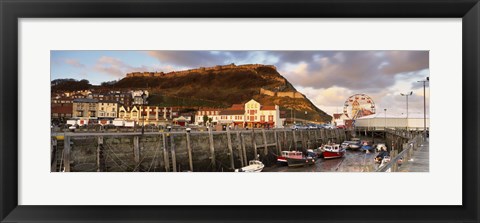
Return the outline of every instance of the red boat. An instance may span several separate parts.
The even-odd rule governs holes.
[[[323,155],[325,159],[338,158],[345,156],[346,150],[346,149],[342,147],[338,144],[328,144],[323,147]]]
[[[279,156],[277,156],[277,162],[283,164],[287,165],[288,163],[287,158],[301,158],[302,156],[302,152],[298,151],[282,151],[282,154]]]

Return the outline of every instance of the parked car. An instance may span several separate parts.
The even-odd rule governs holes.
[[[318,126],[315,124],[308,124],[308,129],[318,129]]]
[[[308,129],[308,127],[301,124],[294,124],[296,125],[292,125],[291,128],[292,130],[307,129]]]

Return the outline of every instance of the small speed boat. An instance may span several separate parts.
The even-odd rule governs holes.
[[[367,153],[371,152],[372,149],[373,151],[374,147],[366,141],[364,141],[362,146],[361,149],[362,151],[366,151]]]
[[[353,149],[351,150],[355,150],[358,149],[362,147],[362,141],[361,143],[360,139],[356,138],[352,138],[352,140],[350,144],[349,143],[348,148]]]
[[[263,170],[264,166],[264,165],[261,161],[257,160],[251,160],[250,162],[249,160],[249,165],[241,168],[240,169],[236,169],[235,172],[261,172]]]

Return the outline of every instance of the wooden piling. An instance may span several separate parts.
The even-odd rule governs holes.
[[[140,156],[139,143],[139,138],[138,136],[134,136],[134,147],[133,145],[134,149],[134,160],[136,164],[139,164],[140,160]]]
[[[234,162],[233,151],[231,138],[231,134],[228,126],[226,130],[227,132],[227,144],[229,152],[230,160],[230,166],[233,171],[235,169]]]
[[[297,145],[296,133],[295,135],[296,130],[294,130],[292,131],[293,145],[293,150],[297,150],[297,146],[296,143]]]
[[[241,164],[242,167],[245,166],[244,163],[243,154],[242,145],[240,137],[240,134],[238,130],[236,133],[236,135],[237,149],[239,153],[239,157]]]
[[[302,146],[302,150],[306,149],[305,148],[305,140],[303,134],[303,130],[299,130],[300,134],[300,139]]]
[[[245,141],[244,135],[242,134],[241,133],[242,148],[243,156],[245,165],[247,165],[248,164],[246,152]]]
[[[98,136],[97,139],[97,153],[96,151],[97,159],[97,172],[102,172],[104,171],[102,167],[102,163],[103,153],[102,149],[103,141],[103,136]]]
[[[69,136],[65,136],[64,139],[64,158],[63,156],[65,172],[70,172],[70,152],[71,148],[70,143],[70,138]],[[61,171],[63,170],[58,170]]]
[[[163,148],[164,158],[164,162],[165,170],[166,172],[170,172],[170,165],[169,161],[167,148],[166,145],[166,138],[165,133],[162,133]]]
[[[282,132],[284,133],[283,144],[283,148],[288,148],[288,147],[287,138],[288,140],[287,135],[287,131],[285,130]]]
[[[193,173],[193,161],[191,145],[190,138],[190,133],[188,132],[186,134],[186,138],[187,142],[186,143],[188,155],[189,161],[190,172],[191,170]]]
[[[51,172],[56,172],[61,170],[57,170],[57,153],[59,152],[58,150],[57,141],[56,137],[52,137],[51,142]]]
[[[213,137],[212,131],[210,127],[208,131],[209,137],[209,142],[211,157],[210,157],[212,164],[213,170],[216,171],[216,167],[215,152]]]
[[[172,164],[173,172],[177,172],[176,157],[175,147],[174,140],[174,135],[172,134],[170,134],[170,144],[172,160]]]
[[[277,132],[274,128],[273,133],[274,131],[274,139],[276,144],[277,154],[280,155],[281,153],[281,142],[280,144],[278,137]]]
[[[266,135],[264,129],[262,129],[262,133],[264,145],[264,155],[268,155],[268,151],[267,142]]]
[[[254,159],[258,158],[257,157],[257,146],[255,141],[253,142],[254,154]]]

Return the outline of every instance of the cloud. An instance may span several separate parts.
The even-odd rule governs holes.
[[[65,61],[64,62],[67,64],[77,68],[86,68],[86,65],[85,65],[81,63],[76,59],[72,59],[68,58],[63,60]]]
[[[385,51],[385,57],[388,64],[381,68],[382,73],[389,74],[394,74],[399,73],[416,71],[424,69],[429,68],[429,53],[426,51]]]
[[[159,70],[159,69],[164,70],[171,70],[172,66],[159,67],[155,67],[143,65],[139,67],[135,67],[128,64],[119,59],[114,57],[102,56],[96,62],[92,69],[95,71],[108,74],[117,77],[125,77],[126,73],[135,72],[141,72]]]
[[[395,76],[401,73],[411,72],[415,75],[415,71],[423,70],[428,68],[428,52],[424,51],[341,51],[337,52],[305,53],[293,53],[289,56],[282,56],[278,66],[281,73],[290,81],[294,84],[306,87],[321,88],[327,88],[333,86],[338,86],[356,90],[362,90],[379,91],[384,88],[395,84]],[[281,59],[291,58],[293,54],[303,59],[298,59],[289,61]],[[297,61],[297,63],[292,63],[292,61]]]
[[[196,67],[200,67],[213,66],[226,63],[226,61],[229,61],[230,56],[226,53],[222,52],[218,53],[210,51],[148,51],[147,54],[151,57],[155,58],[160,62],[164,64],[174,65],[192,68]],[[233,61],[229,63],[233,63]]]

